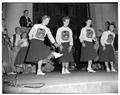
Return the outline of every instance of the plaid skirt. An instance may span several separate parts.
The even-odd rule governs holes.
[[[68,62],[73,61],[73,58],[72,51],[70,52],[68,52],[69,45],[68,41],[67,43],[62,43],[63,49],[63,50],[59,52],[63,54],[64,55],[60,58],[60,62]]]
[[[81,54],[80,61],[85,61],[94,60],[97,56],[96,50],[94,48],[94,44],[91,42],[89,42],[85,41],[85,45],[87,45],[85,47],[81,47]]]
[[[48,56],[51,52],[51,51],[43,42],[43,41],[35,39],[33,39],[30,41],[30,45],[27,53],[26,60],[24,61],[32,63],[38,63],[39,60],[42,60],[48,57]]]
[[[18,53],[17,54],[16,58],[15,59],[14,66],[18,66],[19,65],[24,64],[25,59],[28,47],[21,47]]]
[[[106,45],[106,49],[107,50],[103,51],[103,47],[101,46],[100,45],[99,54],[99,61],[106,62],[110,62],[111,61],[115,62],[115,55],[112,45]]]

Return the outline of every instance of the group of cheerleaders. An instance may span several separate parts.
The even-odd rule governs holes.
[[[48,25],[50,21],[50,17],[46,15],[45,14],[42,18],[42,23],[40,24],[36,24],[33,26],[28,34],[30,42],[29,46],[25,60],[27,62],[33,63],[38,65],[37,71],[37,75],[45,75],[45,74],[42,70],[42,64],[49,64],[47,61],[51,60],[51,58],[55,58],[55,59],[59,58],[60,59],[59,62],[62,63],[62,74],[69,74],[71,73],[68,68],[70,60],[71,62],[73,58],[72,54],[73,40],[73,34],[72,30],[68,27],[70,22],[70,18],[67,16],[62,18],[63,26],[57,29],[56,38],[54,39],[50,30],[47,26]],[[113,44],[115,36],[114,29],[115,28],[114,24],[111,23],[108,30],[103,32],[101,36],[100,43],[98,40],[96,37],[95,31],[94,30],[91,26],[92,22],[92,19],[88,18],[86,21],[86,26],[81,29],[79,39],[82,44],[81,51],[81,56],[80,61],[86,61],[88,62],[87,71],[90,72],[96,72],[96,71],[92,69],[92,65],[93,61],[97,58],[99,58],[99,60],[105,62],[106,70],[108,72],[117,72],[114,67],[113,64],[115,61],[114,48]],[[56,47],[59,48],[59,52],[55,52],[54,50],[50,50],[44,43],[44,42],[46,35],[47,35],[52,44]],[[96,51],[99,47],[99,56]],[[100,47],[99,43],[100,44],[102,45]],[[109,62],[110,64],[110,69],[109,66]],[[23,37],[24,39],[24,35],[23,33]]]

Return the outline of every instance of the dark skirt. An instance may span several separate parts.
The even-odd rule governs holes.
[[[48,57],[48,56],[51,52],[51,50],[45,45],[43,41],[35,39],[33,39],[30,41],[30,45],[27,53],[26,60],[24,61],[32,63],[38,63],[39,60],[42,60]]]
[[[100,45],[99,54],[99,61],[106,62],[110,62],[111,61],[115,62],[115,55],[112,45],[106,45],[106,49],[107,50],[103,51],[103,47],[101,46]]]
[[[68,49],[70,45],[68,44],[70,43],[62,43],[63,49],[63,50],[59,52],[63,54],[64,55],[60,58],[60,62],[68,62],[73,61],[72,49],[71,52],[68,52]]]
[[[24,64],[25,59],[26,55],[26,54],[28,47],[21,47],[16,57],[15,61],[14,66],[16,66]]]
[[[80,61],[84,61],[95,60],[95,59],[97,56],[96,50],[94,48],[94,44],[91,42],[89,42],[85,41],[85,45],[87,46],[83,47],[82,45],[81,50],[81,54]]]
[[[9,52],[8,45],[7,44],[3,44],[2,47],[2,61],[5,61],[8,65],[9,63]]]
[[[11,72],[11,66],[9,58],[9,49],[7,43],[3,44],[2,45],[2,66],[5,68],[3,68],[7,74],[8,73]]]

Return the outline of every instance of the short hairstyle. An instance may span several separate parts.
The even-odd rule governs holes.
[[[29,12],[28,10],[24,10],[24,13],[28,11]]]
[[[27,33],[26,32],[22,32],[21,37],[25,34],[27,35]]]
[[[110,23],[109,26],[109,28],[112,24],[114,27],[115,29],[115,26],[116,28],[115,23]]]
[[[93,19],[89,17],[89,18],[86,19],[86,21],[91,20]]]
[[[109,28],[110,22],[108,21],[106,21],[105,24],[107,30],[109,30]]]
[[[21,29],[20,27],[15,27],[15,33],[18,28]]]
[[[46,15],[45,14],[42,18],[42,21],[46,19],[47,18],[51,19],[50,18],[50,16]]]
[[[62,18],[62,20],[63,22],[68,19],[69,21],[70,19],[70,17],[66,16]]]
[[[110,23],[111,22],[107,21],[104,23],[109,25]]]

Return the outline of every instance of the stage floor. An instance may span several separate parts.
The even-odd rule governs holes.
[[[15,76],[17,80],[16,85],[20,85],[15,87],[11,87],[9,86],[4,84],[4,81],[3,84],[3,92],[10,93],[118,93],[118,73],[114,73],[112,72],[108,73],[104,71],[98,71],[95,73],[88,73],[84,71],[74,71],[70,74],[68,74],[62,75],[61,72],[54,72],[46,73],[46,75],[44,76],[39,75],[39,76],[33,73],[25,74],[21,74],[17,75],[17,78],[15,75],[3,76],[3,80],[6,81],[15,81]],[[28,84],[33,85],[38,84],[41,83],[43,83],[38,86],[42,86],[37,88],[27,87],[29,86],[25,87],[20,87],[21,84]]]

